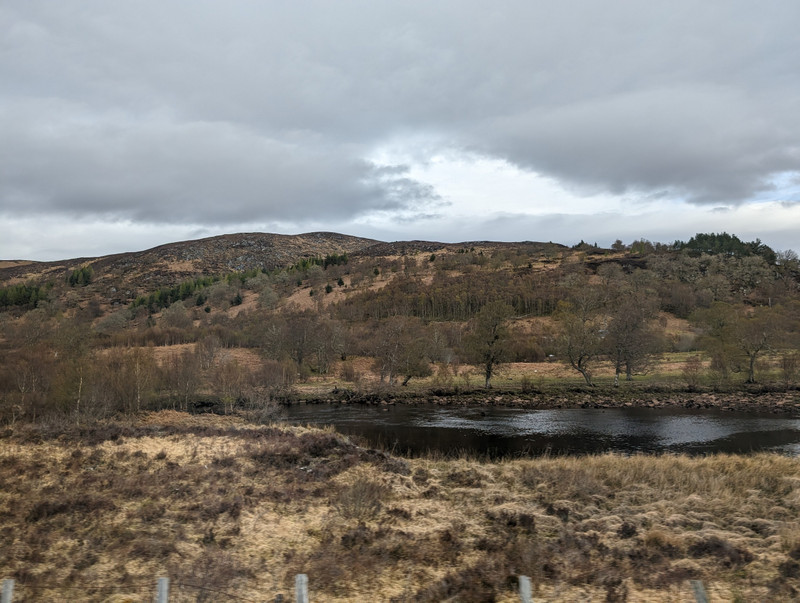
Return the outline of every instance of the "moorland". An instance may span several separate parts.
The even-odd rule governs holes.
[[[775,454],[700,457],[615,455],[495,460],[458,457],[401,458],[364,446],[332,431],[284,425],[278,422],[280,405],[305,402],[386,403],[434,399],[443,404],[491,403],[548,406],[679,404],[799,412],[800,264],[796,254],[724,234],[699,234],[685,243],[617,242],[607,250],[592,244],[380,242],[330,233],[288,236],[251,233],[172,244],[142,252],[53,262],[3,261],[0,267],[0,573],[19,582],[14,600],[150,601],[155,575],[170,575],[176,583],[175,600],[218,600],[220,591],[245,600],[272,600],[278,592],[290,594],[294,573],[308,573],[313,600],[512,601],[517,575],[531,576],[538,600],[683,601],[691,596],[687,580],[703,580],[713,600],[791,600],[800,597],[800,461]]]

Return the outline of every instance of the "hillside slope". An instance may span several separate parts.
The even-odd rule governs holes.
[[[257,268],[268,270],[294,263],[305,257],[350,253],[377,243],[373,240],[335,233],[317,232],[297,235],[285,235],[265,233],[240,233],[167,244],[143,251],[124,253],[95,258],[79,258],[48,262],[0,262],[0,283],[4,285],[31,280],[38,282],[62,280],[68,272],[82,266],[90,265],[96,274],[118,287],[130,287],[144,283],[154,288],[197,276],[251,270]]]

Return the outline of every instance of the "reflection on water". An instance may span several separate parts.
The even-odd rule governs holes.
[[[390,447],[401,453],[419,453],[433,451],[446,453],[465,452],[498,456],[556,453],[577,454],[610,451],[623,453],[646,452],[682,452],[692,454],[719,452],[742,453],[764,450],[774,450],[796,455],[800,453],[800,419],[764,414],[738,413],[708,410],[626,408],[622,409],[568,409],[536,410],[490,407],[446,407],[430,405],[361,406],[296,405],[287,409],[290,422],[335,426],[340,432],[365,438],[370,444]]]

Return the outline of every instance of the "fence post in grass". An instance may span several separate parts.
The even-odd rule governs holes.
[[[526,576],[520,575],[519,578],[519,591],[521,603],[532,603],[532,593],[531,582],[530,578]]]
[[[305,574],[297,574],[295,581],[295,597],[296,603],[309,603],[308,592],[308,576]]]
[[[168,603],[169,591],[169,577],[159,577],[157,584],[157,594],[156,603]]]
[[[12,603],[13,597],[14,583],[15,583],[13,579],[4,579],[2,589],[2,595],[0,599],[0,603]]]
[[[690,583],[693,589],[696,602],[699,603],[708,603],[708,598],[704,587],[702,581],[696,580],[691,580]]]

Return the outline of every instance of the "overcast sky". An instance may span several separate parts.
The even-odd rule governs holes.
[[[800,249],[800,4],[794,0],[695,0],[421,1],[99,0],[3,0],[0,4],[0,258],[49,260],[143,249],[167,242],[241,231],[292,233],[325,230],[389,240],[528,240],[566,243],[688,239],[697,232],[729,232],[749,241],[757,237],[777,250]]]

